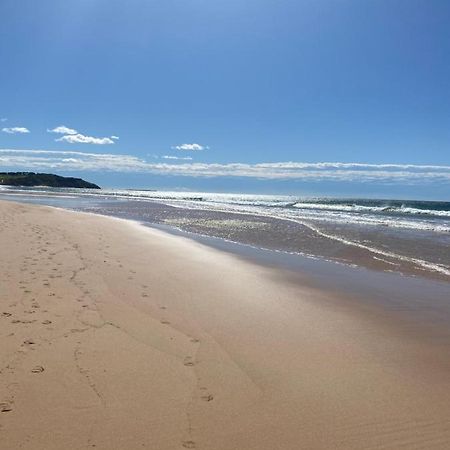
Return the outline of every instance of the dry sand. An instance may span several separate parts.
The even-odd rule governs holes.
[[[450,367],[447,341],[424,341],[392,331],[367,315],[356,314],[329,301],[326,294],[291,283],[278,271],[258,266],[187,240],[120,220],[48,208],[0,202],[0,446],[1,450],[148,449],[266,450],[289,449],[450,449]]]

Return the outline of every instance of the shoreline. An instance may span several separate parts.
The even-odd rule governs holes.
[[[145,201],[148,210],[142,218],[134,209],[133,201],[127,201],[130,210],[126,213],[114,207],[108,210],[108,205],[114,205],[115,201],[108,201],[95,212],[102,215],[134,220],[152,226],[170,227],[177,230],[202,237],[210,237],[263,250],[279,252],[288,255],[293,254],[303,258],[315,258],[330,262],[385,272],[392,272],[407,276],[416,276],[439,281],[449,282],[450,266],[440,263],[423,260],[416,254],[399,254],[385,249],[383,245],[366,245],[364,239],[351,239],[345,235],[339,236],[325,227],[320,227],[307,221],[247,211],[227,211],[220,209],[198,209],[187,206],[176,206],[170,203]],[[230,221],[230,218],[239,218],[240,222],[256,225],[256,233],[233,230],[220,229],[220,225],[215,229],[210,224]],[[313,242],[319,237],[320,251]],[[264,227],[273,228],[272,233],[266,233]],[[406,248],[414,242],[409,236]],[[286,245],[289,240],[296,242],[295,246]],[[396,239],[403,240],[404,236],[397,235]],[[392,246],[395,242],[395,238],[389,241]],[[235,236],[230,238],[229,231]],[[137,208],[141,207],[140,201]],[[163,210],[162,214],[157,210]],[[441,246],[438,252],[442,252]]]
[[[228,449],[322,449],[399,448],[447,448],[450,442],[450,375],[448,327],[439,332],[397,321],[397,314],[355,303],[330,292],[312,288],[289,276],[287,271],[264,267],[187,239],[116,218],[2,201],[0,205],[1,285],[1,348],[0,437],[8,448],[51,449],[180,448]]]
[[[169,226],[204,236],[210,236],[250,246],[289,254],[293,254],[362,267],[388,273],[392,272],[449,282],[450,262],[448,255],[449,243],[448,232],[429,231],[377,226],[373,225],[349,224],[310,221],[305,218],[283,217],[269,209],[263,211],[230,209],[210,205],[205,208],[184,203],[177,204],[170,201],[145,199],[141,202],[129,198],[124,202],[114,198],[90,196],[88,201],[84,196],[68,198],[60,193],[44,197],[42,192],[37,198],[26,196],[22,199],[26,202],[44,204],[104,215],[123,218],[158,226]]]

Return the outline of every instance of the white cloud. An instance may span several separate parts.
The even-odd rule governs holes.
[[[208,148],[208,147],[195,143],[189,144],[187,143],[172,147],[174,149],[185,151],[201,151]]]
[[[163,158],[161,159],[174,160],[191,160],[194,158],[190,157],[181,157],[166,155],[165,155],[161,157]]]
[[[79,132],[77,130],[69,128],[63,125],[61,125],[52,129],[47,129],[47,132],[52,133],[62,134],[69,135],[75,135]]]
[[[47,129],[47,132],[52,133],[63,134],[64,136],[54,140],[57,142],[66,142],[71,144],[76,143],[86,144],[107,145],[114,144],[114,140],[119,140],[119,137],[114,135],[110,137],[103,137],[101,138],[84,135],[78,132],[77,130],[69,128],[64,125],[61,125],[53,129]]]
[[[30,132],[27,128],[23,127],[6,127],[8,128],[3,128],[2,131],[9,134],[23,134],[30,133]]]
[[[55,169],[71,171],[106,171],[134,173],[144,173],[196,177],[242,177],[269,180],[335,181],[344,182],[379,182],[397,184],[421,184],[437,182],[450,184],[450,166],[401,164],[377,164],[326,162],[311,163],[295,162],[279,162],[252,164],[240,163],[215,164],[185,162],[181,163],[157,162],[149,162],[143,159],[130,155],[104,154],[72,151],[28,150],[0,149],[0,167],[26,170]]]
[[[77,143],[88,144],[105,145],[114,144],[114,140],[108,137],[99,138],[90,136],[86,136],[78,133],[79,134],[73,134],[62,136],[54,141],[61,142],[66,142],[72,144]]]

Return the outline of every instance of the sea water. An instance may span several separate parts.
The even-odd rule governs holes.
[[[133,219],[149,224],[160,224],[202,235],[213,236],[226,240],[287,253],[294,253],[346,263],[373,267],[386,271],[407,272],[422,275],[435,275],[446,278],[450,276],[450,202],[383,199],[334,198],[223,193],[104,189],[15,188],[1,187],[0,197],[57,206]]]

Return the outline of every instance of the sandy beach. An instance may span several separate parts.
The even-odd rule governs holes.
[[[340,449],[450,449],[450,381],[449,340],[444,336],[422,340],[420,333],[384,324],[382,312],[359,311],[327,292],[300,285],[280,271],[257,265],[189,240],[127,221],[46,207],[0,202],[0,448],[5,450],[154,449],[257,450]]]

